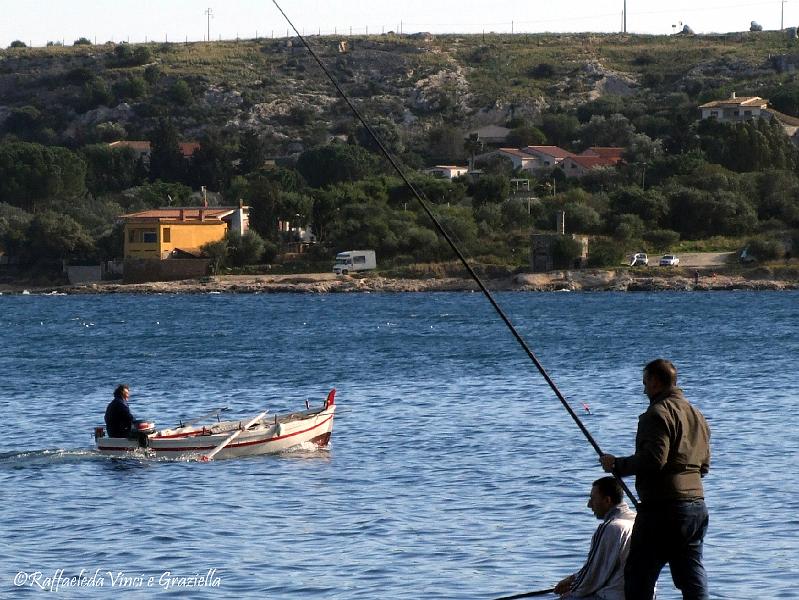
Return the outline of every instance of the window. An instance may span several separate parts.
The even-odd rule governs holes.
[[[163,242],[166,243],[171,243],[171,228],[168,228],[168,227],[163,229]]]
[[[155,230],[142,230],[142,239],[143,243],[157,243],[157,234]]]
[[[750,110],[745,110],[744,113],[745,116],[752,116],[752,111]]]
[[[710,111],[710,116],[713,117],[718,117],[718,111],[714,110],[712,111]]]
[[[128,231],[128,242],[130,243],[134,243],[136,239],[136,230],[132,229]]]
[[[362,256],[355,256],[353,260],[354,265],[355,264],[365,264],[366,260],[366,257],[361,255]]]

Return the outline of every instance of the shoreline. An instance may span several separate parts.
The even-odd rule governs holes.
[[[326,273],[313,273],[294,275],[221,275],[188,280],[126,284],[116,281],[86,284],[49,286],[0,285],[0,294],[7,295],[29,294],[74,295],[101,294],[194,294],[227,293],[306,293],[312,294],[384,292],[388,293],[461,291],[479,291],[478,285],[473,280],[460,277],[430,278],[422,279],[388,278],[374,274],[338,276]],[[700,276],[698,284],[690,277],[679,275],[646,275],[620,271],[586,269],[574,271],[558,271],[536,274],[519,274],[505,278],[484,280],[491,291],[524,291],[547,292],[580,291],[592,292],[613,291],[720,291],[743,290],[758,291],[799,289],[799,280],[774,278],[772,274],[760,272],[753,276],[714,273]]]

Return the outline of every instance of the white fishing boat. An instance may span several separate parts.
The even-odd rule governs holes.
[[[221,409],[175,428],[159,430],[151,423],[137,423],[138,431],[129,438],[115,438],[106,436],[104,427],[95,427],[94,435],[98,452],[113,456],[130,456],[136,453],[153,458],[190,459],[209,460],[213,458],[229,458],[278,453],[309,442],[320,447],[327,446],[331,437],[335,407],[335,388],[329,392],[323,405],[319,408],[271,416],[266,411],[248,420],[219,421],[212,424],[198,424],[201,419],[213,415],[217,416]]]

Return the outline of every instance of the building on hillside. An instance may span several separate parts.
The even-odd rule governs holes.
[[[147,259],[162,260],[179,257],[186,258],[200,256],[200,249],[204,244],[221,240],[229,229],[243,235],[249,229],[249,206],[238,207],[182,207],[153,209],[120,216],[124,223],[124,259]]]
[[[700,106],[702,120],[711,118],[715,118],[720,122],[740,122],[765,116],[764,112],[767,108],[768,100],[758,97],[737,97],[735,92],[732,92],[731,97],[727,99],[712,101]]]
[[[456,177],[462,176],[467,174],[469,170],[467,166],[437,165],[422,171],[426,174],[439,178],[452,179]]]
[[[700,106],[702,120],[712,118],[725,123],[735,123],[762,118],[778,122],[785,132],[791,139],[793,143],[799,145],[799,118],[782,113],[768,106],[768,100],[758,97],[737,97],[734,91],[728,99],[709,102]]]
[[[464,139],[469,139],[476,136],[477,141],[490,145],[499,145],[505,143],[507,137],[511,130],[505,127],[494,125],[489,125],[469,132],[464,137]]]
[[[590,147],[579,154],[582,156],[594,156],[609,160],[613,160],[617,162],[621,161],[625,148],[621,147]]]
[[[108,148],[131,148],[137,154],[137,158],[141,158],[145,163],[149,163],[151,152],[151,142],[147,141],[127,140],[119,140],[108,144]],[[200,142],[179,142],[178,148],[183,158],[190,159],[201,146]]]
[[[537,163],[532,166],[532,170],[537,170],[551,168],[557,165],[567,157],[572,156],[571,152],[557,146],[527,146],[521,149],[523,153],[533,156],[537,159]]]
[[[564,159],[558,166],[566,177],[581,177],[593,169],[597,169],[603,167],[614,167],[621,162],[621,156],[607,158],[600,156],[588,156],[581,154],[582,155],[569,156]]]

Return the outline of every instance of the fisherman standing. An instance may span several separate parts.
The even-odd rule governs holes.
[[[120,438],[126,438],[130,437],[134,423],[134,419],[128,406],[129,392],[129,386],[125,384],[119,384],[114,391],[114,398],[108,405],[105,412],[105,422],[109,437]]]
[[[591,509],[596,517],[602,521],[594,533],[586,562],[580,570],[560,581],[554,588],[554,592],[567,599],[578,598],[604,600],[624,600],[624,567],[629,549],[629,542],[635,515],[623,500],[623,491],[618,481],[613,477],[607,476],[594,481],[587,506]]]
[[[687,401],[677,386],[677,369],[669,360],[657,359],[646,365],[643,372],[644,390],[650,401],[650,406],[639,418],[634,455],[622,458],[607,454],[599,458],[604,470],[620,476],[636,475],[635,484],[640,500],[630,543],[629,555],[625,569],[625,600],[651,600],[659,574],[665,564],[669,564],[675,586],[680,589],[684,600],[705,600],[709,599],[706,573],[702,561],[703,540],[709,523],[701,478],[708,472],[710,463],[709,427],[702,413]]]

